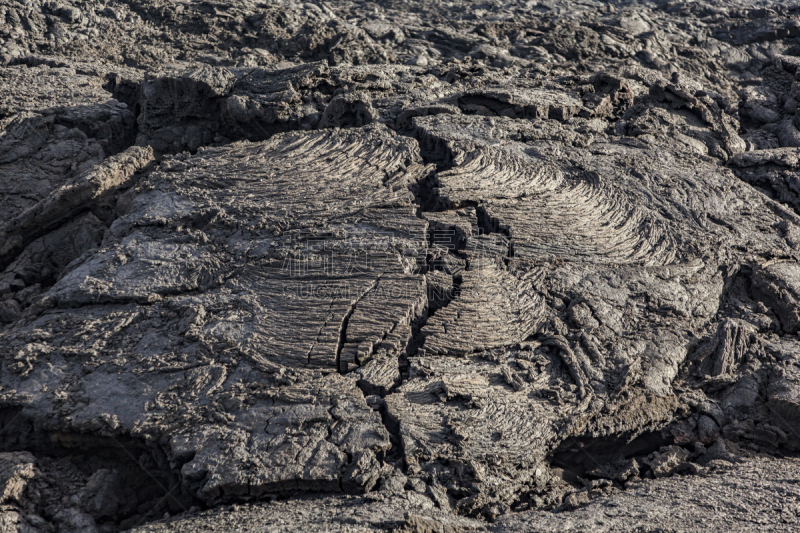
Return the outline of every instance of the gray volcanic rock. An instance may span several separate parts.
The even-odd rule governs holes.
[[[415,145],[379,127],[355,132],[326,132],[278,136],[264,144],[239,144],[203,151],[192,159],[167,161],[143,183],[128,215],[118,219],[107,232],[103,247],[76,264],[44,295],[39,316],[30,316],[3,337],[3,352],[17,354],[4,370],[6,402],[42,413],[35,423],[57,431],[96,431],[108,436],[129,434],[165,444],[168,459],[182,463],[181,475],[196,497],[208,501],[292,490],[340,490],[351,456],[383,454],[390,448],[389,434],[352,381],[335,373],[381,352],[396,357],[411,335],[410,323],[425,306],[424,280],[404,252],[425,236],[425,223],[413,215],[412,194],[405,186],[420,173]],[[65,394],[25,394],[27,384],[43,379],[53,365],[62,369],[51,385]],[[104,408],[119,400],[126,406],[109,414]],[[50,338],[46,344],[28,342],[31,334]],[[380,302],[392,294],[391,308]]]
[[[433,508],[431,500],[420,494],[408,491],[404,495],[380,492],[362,497],[326,497],[313,503],[308,498],[248,506],[238,506],[152,524],[134,529],[138,533],[213,531],[221,529],[232,531],[353,531],[351,524],[355,523],[365,530],[475,532],[508,532],[525,530],[539,532],[582,531],[603,532],[632,531],[636,529],[671,528],[683,531],[701,531],[724,528],[734,531],[770,530],[791,531],[797,528],[797,461],[754,459],[740,464],[718,461],[703,476],[681,476],[653,481],[634,482],[626,491],[597,488],[574,492],[568,499],[581,507],[560,512],[537,511],[509,514],[490,524],[455,517]],[[763,494],[764,498],[751,498],[753,490]],[[595,499],[581,506],[581,500],[588,501],[592,492]]]
[[[137,533],[159,533],[168,531],[191,532],[207,532],[220,530],[249,532],[254,531],[319,532],[376,531],[469,531],[482,532],[486,531],[484,523],[437,509],[432,499],[424,494],[412,491],[386,492],[381,491],[364,496],[342,496],[320,495],[253,505],[237,505],[147,525],[133,529]]]
[[[656,2],[312,2],[0,1],[0,516],[3,532],[282,530],[486,531],[796,529],[796,457],[800,450],[800,183],[800,5],[707,0],[688,4]]]
[[[724,460],[714,465],[708,474],[701,476],[682,476],[634,484],[626,490],[602,496],[585,506],[570,512],[553,513],[541,512],[521,513],[502,518],[493,526],[492,531],[626,531],[654,529],[690,531],[705,531],[709,529],[723,529],[733,531],[769,530],[778,531],[793,531],[798,523],[796,500],[797,461],[773,461],[760,459],[733,466]],[[755,492],[763,495],[763,499],[750,497]],[[584,493],[576,493],[574,500],[578,502]],[[711,501],[715,509],[708,509]]]

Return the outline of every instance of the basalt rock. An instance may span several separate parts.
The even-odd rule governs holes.
[[[188,2],[0,1],[0,523],[5,532],[205,531],[209,529],[443,531],[694,529],[798,529],[798,512],[791,502],[800,447],[800,313],[800,46],[799,5],[705,1],[688,4],[538,2]]]

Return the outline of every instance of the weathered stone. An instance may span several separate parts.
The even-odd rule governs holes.
[[[660,5],[510,1],[488,7],[472,2],[176,2],[0,1],[0,452],[9,461],[1,529],[30,532],[202,529],[334,530],[469,531],[657,528],[798,529],[791,487],[791,458],[769,463],[755,457],[790,457],[800,448],[797,374],[800,225],[800,68],[796,1],[767,7],[741,1]],[[702,491],[702,505],[683,496]]]
[[[0,502],[4,503],[13,502],[19,503],[21,499],[27,483],[35,474],[35,458],[30,452],[13,452],[0,454]]]
[[[676,446],[672,446],[668,450],[654,454],[647,459],[646,463],[651,469],[655,478],[665,477],[671,475],[677,466],[685,461],[689,455],[688,451]]]

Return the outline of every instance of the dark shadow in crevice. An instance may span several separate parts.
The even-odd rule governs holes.
[[[63,508],[78,508],[93,518],[98,526],[105,526],[112,531],[122,531],[149,521],[162,518],[165,513],[175,514],[188,511],[191,507],[203,507],[203,503],[188,493],[181,477],[181,466],[193,457],[171,458],[157,444],[122,434],[114,435],[110,429],[105,436],[86,433],[70,433],[43,429],[28,417],[19,406],[0,407],[0,452],[30,452],[36,459],[34,463],[38,473],[26,483],[39,489],[25,492],[26,503],[33,507],[28,510],[50,521],[58,521],[55,515],[61,507],[51,505],[60,494]],[[100,501],[111,501],[106,505],[99,505]]]

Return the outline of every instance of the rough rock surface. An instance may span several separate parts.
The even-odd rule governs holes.
[[[755,459],[735,465],[721,461],[707,468],[702,475],[681,476],[653,481],[638,481],[623,491],[600,487],[587,488],[569,495],[567,500],[571,505],[560,512],[534,511],[509,514],[490,524],[453,516],[433,507],[432,498],[413,492],[402,494],[381,492],[343,499],[324,498],[316,505],[309,505],[308,498],[248,506],[234,506],[136,528],[136,533],[228,531],[358,531],[346,520],[354,516],[363,530],[472,532],[483,533],[566,531],[570,532],[669,531],[697,532],[723,529],[733,531],[794,531],[797,526],[798,471],[794,460],[793,471],[786,472],[787,462]],[[756,490],[761,497],[753,497]]]
[[[461,531],[796,530],[800,525],[796,486],[800,468],[800,4],[710,0],[695,2],[456,1],[306,2],[0,0],[0,529],[19,533],[144,531]]]

